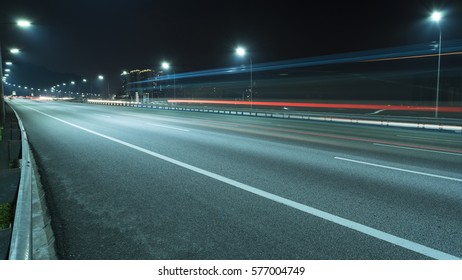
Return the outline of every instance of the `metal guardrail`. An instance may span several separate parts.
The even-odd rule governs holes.
[[[12,108],[17,118],[21,133],[22,146],[21,147],[21,165],[20,163],[21,173],[18,194],[12,232],[9,255],[9,260],[28,260],[32,259],[32,186],[31,178],[32,170],[30,157],[30,153],[27,135],[23,125],[16,111]]]
[[[374,125],[396,127],[406,128],[427,129],[462,133],[462,127],[459,120],[446,119],[443,123],[441,119],[434,119],[411,117],[379,116],[338,113],[304,112],[296,111],[276,112],[269,110],[256,110],[248,111],[236,108],[205,108],[183,107],[163,105],[150,105],[138,103],[118,101],[100,100],[88,100],[86,103],[93,104],[143,108],[196,112],[248,116],[287,119],[306,120],[332,122],[369,125]]]

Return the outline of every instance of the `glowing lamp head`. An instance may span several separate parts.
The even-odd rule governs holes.
[[[443,14],[442,13],[438,11],[434,11],[431,15],[431,20],[437,23],[439,23],[443,16]]]
[[[246,55],[246,51],[245,49],[241,47],[237,47],[236,50],[236,54],[239,56],[244,56]]]
[[[23,28],[27,28],[31,26],[31,22],[30,21],[21,19],[22,20],[18,20],[17,23],[18,26]]]
[[[170,64],[166,62],[163,62],[161,65],[162,68],[166,70],[168,70],[170,68]]]

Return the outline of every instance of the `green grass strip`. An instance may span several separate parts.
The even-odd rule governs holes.
[[[4,203],[0,204],[0,229],[2,229],[9,228],[11,221],[12,223],[13,213],[13,208],[12,203]]]

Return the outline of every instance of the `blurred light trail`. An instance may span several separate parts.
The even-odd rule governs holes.
[[[357,52],[328,55],[308,58],[261,63],[253,65],[253,72],[278,70],[282,69],[286,70],[296,68],[335,64],[351,63],[371,61],[376,61],[409,58],[424,58],[438,55],[433,47],[427,43],[424,44],[414,45],[383,49]],[[181,79],[223,75],[242,74],[251,71],[248,67],[235,66],[237,67],[230,67],[197,71],[182,73],[178,73],[174,76],[176,80]],[[462,54],[462,40],[449,41],[442,50],[441,55],[458,55]],[[128,84],[139,84],[169,80],[173,80],[173,75],[165,75],[142,81],[130,83]]]
[[[222,100],[190,100],[174,99],[172,100],[168,100],[169,103],[178,103],[201,104],[235,105],[243,105],[248,106],[252,105],[257,106],[284,107],[292,107],[315,108],[347,109],[374,110],[382,110],[405,111],[429,111],[433,112],[436,108],[433,106],[418,106],[396,105],[365,104],[355,104],[341,103],[337,104],[329,103],[316,103],[294,102],[252,101],[254,102],[246,101]],[[455,107],[445,106],[438,109],[442,112],[462,113],[462,107]]]
[[[397,57],[378,59],[368,60],[362,61],[365,62],[373,62],[386,61],[395,60],[410,59],[421,58],[434,57],[438,57],[438,54],[425,54],[427,55],[423,55],[405,56]],[[451,52],[449,53],[445,53],[441,54],[441,56],[458,55],[462,55],[462,52]]]

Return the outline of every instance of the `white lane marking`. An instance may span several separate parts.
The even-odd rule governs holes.
[[[414,136],[400,135],[396,135],[397,137],[408,138],[419,139],[426,140],[430,140],[440,142],[447,142],[462,143],[462,141],[458,140],[440,139],[436,138],[422,137]]]
[[[462,156],[462,153],[445,152],[443,151],[431,150],[419,148],[406,147],[402,146],[391,145],[378,143],[373,143],[373,145],[388,147],[395,148],[411,150],[414,150],[428,152],[444,154],[459,156]]]
[[[386,109],[380,109],[382,110],[378,110],[372,113],[368,113],[371,115],[379,114],[381,112],[386,111]]]
[[[428,173],[421,172],[405,169],[388,166],[377,164],[361,161],[350,159],[339,157],[335,157],[335,159],[352,162],[360,164],[366,165],[383,168],[393,170],[405,172],[410,173],[427,176],[443,179],[455,181],[462,182],[462,179],[444,176]]]
[[[214,173],[188,164],[143,148],[118,139],[110,136],[105,135],[69,122],[47,114],[35,109],[27,107],[28,108],[53,119],[89,133],[106,139],[133,149],[197,173],[219,181],[256,195],[298,210],[356,231],[401,247],[426,256],[436,259],[442,259],[447,260],[452,259],[457,260],[461,258],[423,245],[379,230],[317,209],[279,196],[259,189]]]
[[[175,127],[163,125],[157,124],[147,122],[145,123],[152,126],[156,126],[158,127],[171,129],[176,130],[187,132],[190,130]]]

